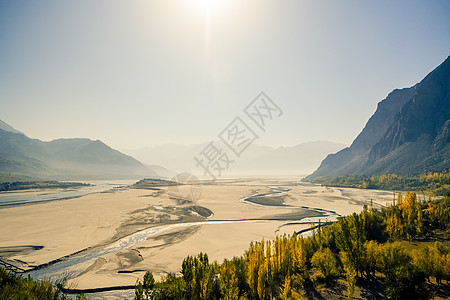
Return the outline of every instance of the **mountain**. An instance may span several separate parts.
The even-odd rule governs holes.
[[[230,165],[229,169],[224,172],[223,176],[230,175],[295,175],[306,174],[317,168],[321,160],[328,154],[342,149],[346,145],[325,141],[315,141],[288,147],[277,147],[263,146],[252,144],[243,153],[241,157],[237,157],[229,151],[227,152],[231,160],[235,160]],[[166,144],[148,148],[144,148],[136,150],[121,150],[145,163],[162,165],[177,172],[191,172],[195,174],[202,173],[201,169],[196,167],[194,159],[209,143],[203,143],[192,145]],[[229,150],[217,140],[214,145],[220,145],[222,149]]]
[[[207,145],[207,143],[188,145],[170,143],[170,144],[159,145],[152,147],[146,147],[138,149],[122,149],[121,151],[126,154],[130,155],[148,165],[159,165],[169,169],[176,173],[187,172],[193,172],[195,166],[193,158],[196,155]]]
[[[346,146],[344,144],[325,141],[313,141],[311,142],[303,143],[288,147],[281,146],[276,148],[256,146],[255,148],[249,148],[249,152],[241,159],[236,160],[236,173],[248,174],[287,175],[298,175],[307,174],[318,167],[319,163],[327,154],[336,152]],[[235,171],[233,168],[230,172]]]
[[[10,174],[11,178],[51,179],[64,180],[134,178],[149,177],[159,177],[153,170],[132,157],[111,148],[99,140],[94,141],[89,139],[60,139],[47,142],[29,138],[22,133],[9,129],[13,127],[1,125],[10,131],[0,130],[0,180],[5,181]]]
[[[412,87],[393,91],[387,97],[379,103],[376,111],[367,123],[363,130],[354,141],[351,146],[342,150],[335,154],[328,155],[317,170],[306,178],[329,177],[343,175],[368,175],[392,173],[403,174],[414,174],[432,171],[445,171],[450,169],[450,55],[444,62],[430,73],[419,83]]]
[[[19,131],[13,128],[13,127],[6,123],[1,120],[0,121],[0,129],[1,129],[8,132],[19,133],[23,133]]]
[[[158,165],[147,165],[146,163],[146,166],[153,170],[153,171],[161,177],[164,178],[170,178],[170,179],[177,175],[177,173],[162,166]]]

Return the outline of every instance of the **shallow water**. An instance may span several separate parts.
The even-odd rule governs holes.
[[[47,202],[52,201],[56,201],[81,197],[90,194],[103,192],[111,189],[116,185],[110,184],[99,184],[101,185],[96,185],[76,188],[48,190],[49,189],[43,190],[43,193],[37,194],[32,190],[19,191],[20,193],[16,191],[10,192],[4,192],[0,193],[0,207],[13,206],[28,204]]]
[[[253,219],[231,220],[214,220],[163,225],[142,230],[121,239],[102,249],[96,250],[90,250],[84,254],[78,254],[60,261],[38,269],[26,272],[24,273],[36,279],[47,279],[53,281],[64,277],[71,278],[77,277],[89,264],[92,264],[95,259],[110,253],[115,252],[129,248],[143,241],[164,231],[176,228],[206,225],[210,226],[215,225],[238,223],[251,223],[274,222],[278,222],[282,221],[287,223],[284,225],[297,224],[306,224],[335,221],[340,216],[333,211],[302,206],[300,208],[305,210],[317,212],[321,216],[313,217],[307,217],[289,220],[283,219]],[[277,187],[272,187],[271,193],[260,194],[254,193],[251,197],[265,197],[283,194],[289,190],[284,189],[282,190]],[[241,201],[250,205],[254,205],[265,206],[261,204],[256,204],[248,200],[248,197],[243,197]],[[302,234],[304,237],[310,235],[313,230],[305,230]]]

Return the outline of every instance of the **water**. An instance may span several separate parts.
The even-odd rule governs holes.
[[[317,212],[321,216],[313,217],[307,217],[293,220],[277,219],[254,219],[232,220],[214,220],[198,222],[192,222],[163,225],[142,230],[125,237],[102,249],[96,250],[90,250],[86,254],[81,253],[36,270],[26,272],[26,274],[36,279],[46,279],[54,281],[63,277],[73,278],[77,276],[98,258],[107,254],[130,248],[136,244],[144,241],[151,237],[168,230],[176,228],[197,226],[204,225],[215,225],[237,223],[262,222],[286,222],[285,225],[306,224],[334,221],[340,216],[333,211],[302,206],[298,206],[298,208]],[[271,193],[263,194],[258,196],[264,197],[283,194],[288,191],[277,187],[272,187]],[[248,197],[245,197],[240,200],[250,205],[256,205],[250,201],[247,201]],[[306,231],[301,235],[306,236],[311,234],[312,231]],[[259,195],[255,194],[249,197],[256,197]]]
[[[100,185],[85,186],[77,188],[72,188],[60,190],[61,189],[49,190],[43,190],[42,194],[37,194],[29,190],[17,192],[4,192],[0,193],[0,208],[2,207],[46,202],[77,198],[83,196],[94,193],[103,192],[112,189],[115,185],[107,183],[99,184]]]
[[[215,225],[235,223],[262,222],[279,222],[279,220],[266,220],[260,219],[258,220],[232,220],[214,221],[192,222],[166,225],[145,229],[125,237],[102,249],[98,250],[91,250],[85,254],[79,254],[38,269],[25,272],[25,276],[31,275],[30,276],[35,279],[46,279],[51,281],[55,281],[62,278],[72,278],[78,276],[90,264],[97,258],[113,252],[117,252],[131,247],[140,242],[144,241],[150,237],[162,232],[175,228],[196,226],[203,225]]]

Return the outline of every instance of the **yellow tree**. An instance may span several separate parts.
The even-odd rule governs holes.
[[[293,265],[294,263],[293,269],[295,272],[304,270],[306,266],[306,253],[304,245],[304,241],[303,237],[295,234],[292,236],[293,246]]]
[[[260,262],[261,261],[260,254],[260,248],[259,243],[251,243],[249,249],[246,254],[247,258],[248,267],[247,272],[247,282],[249,285],[250,290],[252,294],[257,295],[258,279],[258,274]]]
[[[267,265],[268,264],[264,263],[260,266],[258,273],[258,275],[257,292],[260,299],[264,299],[267,298],[268,295],[267,290]]]
[[[347,295],[348,299],[354,299],[354,294],[356,282],[356,271],[353,267],[349,266],[345,267],[347,286]]]
[[[222,299],[227,300],[238,299],[239,290],[238,285],[238,281],[236,275],[236,270],[235,266],[232,262],[225,259],[221,266],[220,271],[219,284],[222,295]]]
[[[291,283],[291,279],[288,277],[286,277],[284,283],[283,288],[283,292],[280,297],[283,300],[293,300],[302,299],[299,293],[294,290],[292,290]]]
[[[405,225],[405,230],[409,241],[416,233],[417,213],[418,206],[417,197],[414,192],[410,192],[405,195],[405,197],[403,201],[398,207],[402,214],[402,218]]]
[[[399,192],[398,195],[397,201],[397,205],[401,205],[403,201],[403,196],[401,192]]]
[[[402,235],[403,233],[403,225],[400,219],[394,213],[385,220],[386,227],[386,231],[390,237],[398,237]]]
[[[379,247],[377,243],[377,242],[373,241],[366,242],[365,245],[366,250],[365,263],[365,268],[367,273],[372,275],[375,276],[376,266],[377,260],[379,253]]]
[[[423,218],[422,205],[419,203],[415,204],[417,205],[416,212],[417,210],[416,228],[416,233],[420,235],[424,234],[423,233]]]

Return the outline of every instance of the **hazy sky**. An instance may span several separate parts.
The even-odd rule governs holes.
[[[63,137],[86,137],[102,140],[114,148],[129,149],[171,142],[192,144],[214,139],[243,109],[261,91],[265,91],[285,113],[270,124],[268,131],[255,143],[273,145],[290,145],[313,140],[328,140],[350,144],[376,109],[376,104],[395,88],[409,87],[419,81],[450,54],[450,1],[371,1],[299,0],[295,1],[233,0],[210,1],[210,7],[202,0],[154,1],[90,1],[0,1],[0,119],[31,137],[47,140]]]

